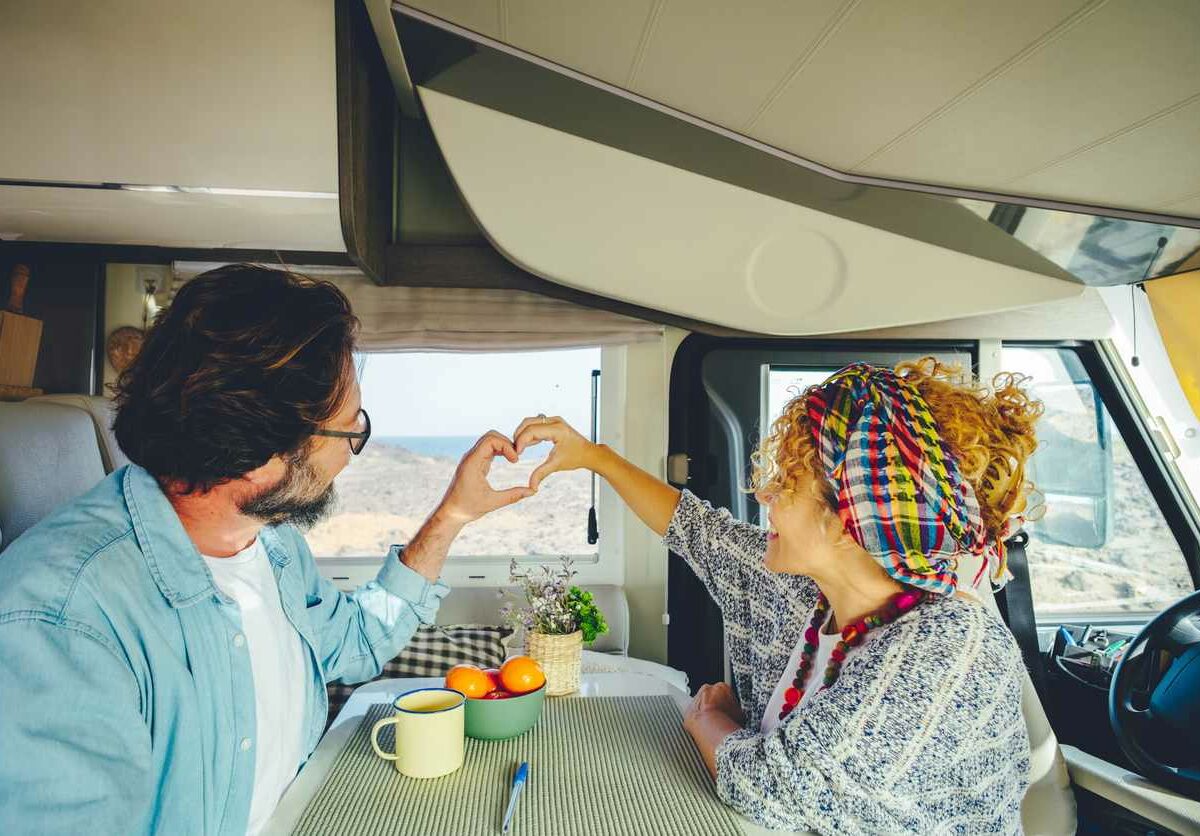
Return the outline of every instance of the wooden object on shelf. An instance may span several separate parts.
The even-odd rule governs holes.
[[[15,264],[10,275],[10,295],[6,310],[19,314],[24,313],[24,300],[30,277],[30,270],[27,264]]]
[[[43,394],[43,390],[38,388],[0,384],[0,401],[20,401]]]
[[[40,320],[10,311],[0,311],[0,384],[23,387],[28,387],[32,384],[37,361],[43,325]]]

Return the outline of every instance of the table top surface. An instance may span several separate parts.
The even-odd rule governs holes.
[[[408,678],[376,680],[359,687],[345,704],[306,765],[281,800],[264,833],[282,835],[291,833],[308,803],[320,788],[338,755],[372,704],[392,701],[401,694],[413,689],[442,685],[442,678]],[[583,673],[579,693],[566,698],[667,695],[673,697],[681,710],[690,702],[690,696],[670,683],[651,674],[627,672]],[[747,834],[780,834],[745,822],[744,829]]]

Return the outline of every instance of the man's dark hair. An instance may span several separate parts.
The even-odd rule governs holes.
[[[116,389],[117,412],[113,428],[122,451],[163,483],[180,482],[186,491],[205,490],[248,473],[277,455],[298,453],[321,424],[333,416],[344,402],[352,379],[354,340],[358,325],[344,294],[334,285],[281,270],[242,264],[213,269],[184,284],[169,307],[159,314],[134,362],[120,374]]]

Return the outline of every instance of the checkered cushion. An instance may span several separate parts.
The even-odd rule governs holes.
[[[467,624],[469,625],[421,626],[400,654],[385,664],[379,678],[443,676],[455,664],[472,664],[485,668],[500,667],[507,655],[506,643],[514,630],[506,626]],[[329,717],[331,722],[354,689],[363,683],[348,684],[333,682],[327,685],[330,706]]]

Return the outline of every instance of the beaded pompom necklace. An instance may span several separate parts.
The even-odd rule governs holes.
[[[878,611],[844,627],[824,672],[822,690],[829,687],[837,680],[843,662],[849,649],[860,645],[869,631],[892,622],[924,600],[926,593],[920,590],[909,588],[893,595]],[[804,633],[804,643],[801,657],[792,685],[785,690],[779,719],[783,720],[799,703],[804,696],[806,682],[810,675],[819,641],[819,633],[825,622],[830,607],[829,600],[820,592],[810,625]]]

